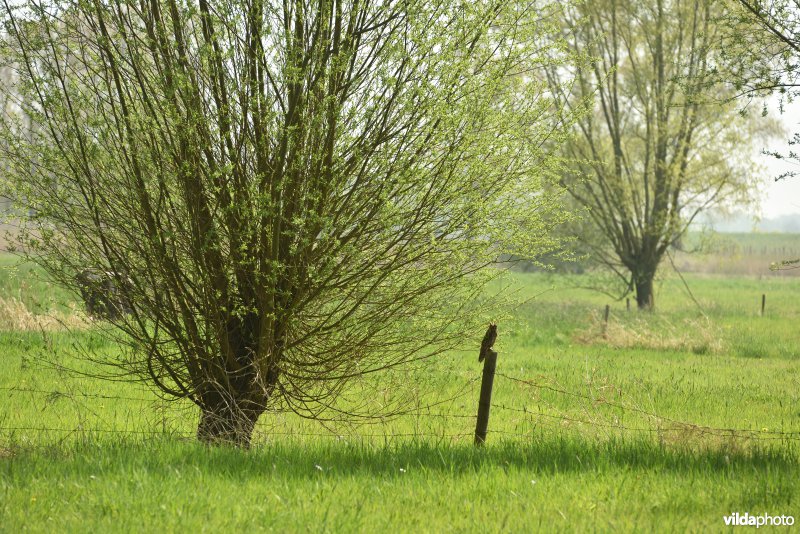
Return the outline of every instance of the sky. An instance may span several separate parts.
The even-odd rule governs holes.
[[[760,154],[761,150],[766,150],[786,153],[789,149],[788,139],[794,132],[800,132],[800,102],[796,102],[786,105],[783,114],[779,113],[776,99],[772,99],[768,105],[770,115],[779,116],[786,129],[785,134],[770,140],[765,146],[757,147],[757,161],[765,167],[766,173],[763,183],[764,194],[761,205],[761,215],[765,218],[774,218],[782,215],[795,214],[800,215],[800,176],[787,178],[776,182],[774,178],[784,172],[793,170],[800,173],[800,163],[793,163],[783,160],[779,160],[771,156]],[[800,152],[800,146],[795,146],[793,151]]]

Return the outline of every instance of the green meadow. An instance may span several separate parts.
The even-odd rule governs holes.
[[[87,375],[109,372],[82,358],[86,354],[114,355],[121,350],[102,336],[103,325],[83,322],[75,298],[51,286],[37,270],[4,256],[0,280],[0,532],[209,532],[232,531],[321,532],[493,532],[724,531],[723,515],[738,513],[800,516],[800,278],[778,276],[723,276],[691,272],[684,279],[665,271],[657,285],[656,314],[641,314],[602,294],[585,289],[589,275],[506,273],[490,290],[515,293],[522,301],[499,326],[497,371],[487,445],[479,450],[472,443],[481,371],[476,349],[448,354],[423,367],[395,372],[355,386],[347,403],[365,391],[387,405],[402,397],[404,413],[382,420],[313,422],[282,411],[262,417],[252,449],[206,448],[192,440],[198,413],[189,405],[160,398],[144,384],[99,380]]]

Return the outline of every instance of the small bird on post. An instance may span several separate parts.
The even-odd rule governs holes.
[[[494,323],[490,323],[486,333],[482,341],[480,351],[479,358],[479,362],[483,362],[483,361],[489,353],[493,352],[492,349],[497,337],[497,325]]]

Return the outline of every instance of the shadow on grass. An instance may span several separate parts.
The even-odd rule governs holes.
[[[88,441],[67,446],[31,447],[9,444],[0,447],[0,479],[12,476],[18,480],[31,476],[81,476],[99,473],[124,476],[133,470],[167,474],[176,470],[195,470],[205,475],[245,479],[261,477],[291,478],[369,476],[392,477],[412,472],[431,472],[448,473],[453,476],[468,475],[483,470],[528,471],[545,474],[580,472],[646,471],[685,474],[796,472],[800,474],[800,465],[795,444],[754,447],[747,450],[692,450],[662,447],[655,443],[643,441],[622,441],[594,442],[572,438],[549,437],[527,441],[497,442],[479,450],[469,444],[442,444],[410,441],[396,444],[380,445],[321,439],[313,442],[278,442],[256,446],[250,452],[224,447],[206,447],[195,442],[164,439],[137,441],[129,439]]]

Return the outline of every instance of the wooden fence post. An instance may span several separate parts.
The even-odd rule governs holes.
[[[761,305],[761,316],[764,316],[765,310],[765,305],[766,295],[764,294],[762,294]]]
[[[605,307],[604,314],[604,319],[603,323],[602,332],[604,337],[607,336],[607,332],[610,312],[610,305],[607,304]]]
[[[630,298],[626,298],[626,311],[630,312]]]
[[[481,358],[484,364],[483,369],[481,386],[474,440],[475,446],[481,446],[485,443],[488,430],[488,426],[491,404],[492,389],[496,366],[497,354],[491,347],[494,341],[494,336],[488,344],[486,340],[490,335],[493,325],[491,325],[481,349]]]

